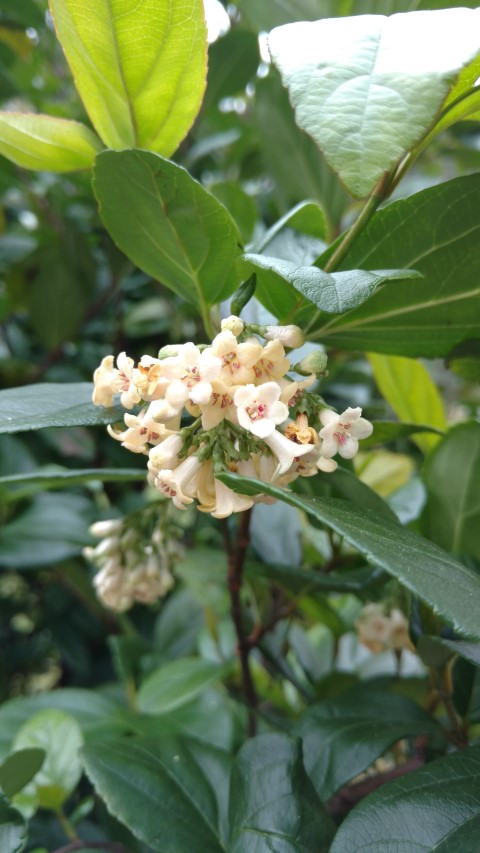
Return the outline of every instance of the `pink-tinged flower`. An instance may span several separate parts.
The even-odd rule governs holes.
[[[277,340],[283,345],[292,348],[298,348],[302,347],[305,341],[302,330],[297,325],[275,326],[267,325],[264,336],[266,340],[271,341]]]
[[[117,358],[118,375],[116,380],[117,388],[121,395],[120,399],[122,406],[129,409],[140,402],[141,398],[134,383],[134,362],[132,358],[127,357],[126,353],[122,351]]]
[[[319,431],[319,436],[323,440],[321,452],[323,457],[330,458],[339,453],[343,458],[350,459],[358,452],[358,440],[370,436],[373,430],[372,423],[361,417],[362,409],[358,408],[348,408],[340,415],[330,410],[324,409],[320,414],[320,419],[324,427]]]
[[[175,469],[180,462],[178,455],[183,446],[183,441],[181,437],[178,433],[172,433],[150,450],[149,457],[148,468],[151,473],[156,474],[161,470],[166,469]]]
[[[107,426],[107,430],[111,437],[121,442],[124,447],[134,453],[147,453],[150,445],[157,445],[170,431],[163,425],[153,420],[149,407],[140,412],[138,416],[127,413],[124,418],[127,429],[122,431],[118,432],[110,425]]]
[[[275,431],[275,426],[284,422],[288,417],[288,407],[279,400],[281,389],[276,382],[268,382],[260,386],[250,384],[237,389],[234,396],[234,402],[237,407],[237,415],[239,423],[243,428],[260,438],[264,439]]]
[[[203,464],[194,453],[173,470],[169,469],[163,469],[157,472],[154,476],[154,484],[157,489],[171,499],[176,507],[180,509],[185,509],[185,505],[192,503],[193,499],[189,493],[192,488],[192,484],[201,469]]]
[[[222,366],[219,379],[229,385],[240,385],[254,382],[255,376],[253,367],[259,359],[264,351],[262,346],[254,337],[242,343],[238,343],[235,334],[226,328],[214,338],[211,346],[205,352],[211,353],[220,359]]]
[[[164,359],[162,363],[162,373],[169,382],[165,391],[165,399],[178,412],[188,400],[197,405],[204,405],[209,402],[212,392],[211,382],[221,373],[222,361],[207,350],[201,352],[193,343],[189,342],[180,349],[178,355],[173,357]]]
[[[157,400],[163,397],[169,381],[162,375],[162,362],[158,359],[153,358],[145,354],[140,360],[134,373],[134,380],[136,388],[143,399],[147,401]]]
[[[279,379],[285,375],[290,368],[290,361],[285,355],[285,351],[283,345],[277,340],[267,342],[269,343],[262,349],[262,353],[258,361],[254,364],[253,369],[255,376],[255,383],[260,384]]]
[[[271,434],[264,438],[265,442],[273,452],[278,461],[278,464],[273,479],[279,475],[287,472],[291,467],[295,461],[312,450],[312,446],[307,444],[302,445],[292,441],[277,430],[273,430]]]

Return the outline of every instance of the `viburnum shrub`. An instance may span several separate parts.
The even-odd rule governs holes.
[[[0,611],[2,615],[0,738],[0,853],[269,853],[476,851],[479,847],[480,598],[479,241],[480,8],[396,0],[383,16],[374,2],[126,0],[24,0],[4,3],[0,24],[0,198],[0,374],[6,387],[0,394]]]

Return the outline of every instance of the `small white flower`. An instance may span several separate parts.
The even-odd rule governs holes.
[[[180,462],[178,455],[184,445],[181,436],[176,433],[170,435],[150,450],[148,466],[149,470],[153,473],[157,472],[163,469],[173,469],[177,467]]]
[[[204,405],[209,402],[212,392],[211,381],[219,376],[222,365],[221,360],[206,349],[203,353],[192,343],[186,343],[176,356],[162,360],[162,373],[166,379],[170,380],[165,391],[165,399],[178,412],[188,400],[197,405]]]
[[[123,447],[135,453],[146,453],[149,449],[149,445],[154,445],[161,441],[164,436],[169,432],[164,425],[152,420],[150,407],[140,412],[138,416],[128,413],[124,415],[124,419],[127,429],[120,432],[116,432],[111,425],[107,425],[107,430],[111,437],[121,442]]]
[[[96,369],[93,376],[94,386],[92,401],[95,405],[99,405],[109,407],[113,406],[113,398],[117,391],[117,383],[118,371],[114,366],[114,355],[108,355],[102,359],[101,364]]]
[[[253,498],[235,492],[215,478],[215,488],[216,504],[213,510],[209,510],[212,516],[220,519],[225,518],[234,513],[244,511],[252,507],[254,502]]]
[[[194,485],[195,478],[201,469],[203,464],[194,453],[174,469],[162,469],[155,474],[154,484],[157,489],[171,499],[176,507],[180,509],[185,509],[185,505],[192,503],[193,498],[195,496]],[[193,496],[189,494],[192,490],[194,492]]]
[[[284,422],[288,417],[288,407],[279,400],[281,389],[277,382],[267,382],[260,386],[250,384],[237,389],[234,396],[234,402],[237,407],[238,421],[243,428],[260,438],[264,439],[275,431],[275,426]]]
[[[244,329],[245,325],[244,321],[235,315],[230,315],[229,317],[221,321],[221,330],[230,332],[236,337],[242,333]]]
[[[278,340],[281,344],[290,348],[299,348],[303,346],[305,339],[302,331],[297,325],[275,326],[267,325],[264,336],[266,340],[271,341]]]
[[[224,330],[214,338],[211,347],[204,351],[212,354],[220,359],[222,366],[220,376],[221,381],[230,385],[239,385],[251,383],[256,379],[253,367],[259,359],[264,351],[262,346],[255,337],[239,344],[232,331]]]
[[[278,461],[278,465],[275,472],[274,477],[287,472],[291,467],[295,461],[312,450],[312,446],[307,444],[302,445],[292,441],[277,430],[273,430],[271,434],[264,438],[264,440],[276,457]]]
[[[274,340],[268,342],[266,346],[262,349],[261,355],[253,367],[256,385],[273,380],[276,381],[285,375],[290,368],[290,360],[286,358],[284,348],[280,341]]]
[[[338,415],[333,411],[325,409],[320,413],[320,419],[324,427],[319,431],[319,436],[323,441],[321,455],[327,459],[332,457],[338,452],[343,458],[350,459],[358,452],[358,440],[370,436],[373,430],[372,423],[361,417],[362,409],[358,408],[347,408],[342,414]]]

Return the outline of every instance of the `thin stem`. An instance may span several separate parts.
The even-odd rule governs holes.
[[[208,339],[212,341],[216,334],[213,325],[209,307],[205,304],[202,304],[201,309],[201,314],[203,323]]]
[[[75,829],[62,809],[59,809],[56,813],[57,818],[62,827],[65,834],[71,841],[76,842],[80,841],[78,834],[76,833]]]
[[[391,172],[386,172],[381,179],[373,191],[353,225],[345,234],[343,238],[325,265],[324,272],[331,272],[337,269],[339,265],[348,252],[360,233],[365,227],[377,209],[379,205],[388,195]]]
[[[251,514],[251,510],[245,510],[240,517],[235,545],[232,541],[226,520],[223,520],[224,539],[228,558],[228,587],[230,595],[230,606],[232,620],[234,624],[237,637],[237,645],[241,669],[243,690],[248,710],[248,724],[247,733],[250,737],[256,734],[256,722],[255,711],[257,704],[257,696],[250,668],[249,657],[251,647],[244,628],[241,604],[241,593],[244,564],[249,541],[249,529]]]

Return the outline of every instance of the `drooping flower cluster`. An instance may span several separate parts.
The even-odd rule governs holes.
[[[404,649],[415,651],[414,647],[409,637],[407,620],[404,614],[397,608],[393,608],[388,614],[384,605],[380,603],[371,603],[364,606],[355,624],[359,640],[374,653],[378,653],[389,650],[400,652]]]
[[[286,485],[298,477],[334,471],[337,466],[334,455],[352,459],[358,448],[358,440],[372,434],[372,425],[361,417],[361,408],[348,408],[341,416],[327,409],[322,399],[307,390],[325,368],[325,355],[308,357],[294,369],[306,378],[300,379],[287,375],[292,368],[284,347],[300,346],[304,341],[299,327],[247,327],[240,318],[233,316],[222,322],[222,329],[209,346],[197,346],[191,342],[161,350],[157,359],[144,354],[137,364],[123,352],[114,363],[113,355],[106,356],[95,372],[93,403],[110,407],[117,393],[125,409],[142,408],[124,415],[125,429],[108,428],[110,435],[132,452],[148,455],[149,482],[182,510],[196,499],[199,510],[220,518],[250,508],[254,502],[271,500],[262,495],[252,497],[235,493],[217,478],[222,472],[231,471],[277,485]]]
[[[94,523],[90,528],[91,535],[102,539],[96,547],[88,547],[84,549],[84,556],[97,567],[93,582],[98,596],[105,606],[118,612],[122,612],[128,609],[136,602],[151,603],[164,596],[172,588],[174,581],[171,571],[173,566],[183,555],[183,549],[176,539],[175,532],[165,530],[165,525],[160,522],[155,507],[155,517],[150,513],[146,512],[122,519],[111,519]]]

